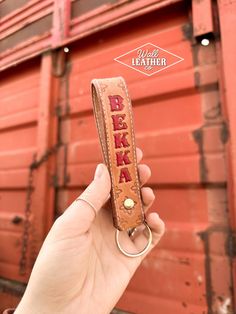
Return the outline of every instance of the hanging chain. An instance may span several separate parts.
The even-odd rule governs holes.
[[[33,160],[29,168],[29,171],[28,182],[26,200],[24,223],[22,239],[21,258],[20,256],[19,271],[22,276],[26,273],[27,263],[27,252],[29,243],[30,223],[30,218],[32,210],[31,211],[32,199],[32,194],[34,189],[33,184],[34,174],[34,170],[38,169],[42,164],[48,160],[50,156],[57,152],[57,151],[61,145],[62,144],[58,143],[49,149],[43,154],[39,160],[36,160],[36,155],[34,155]]]

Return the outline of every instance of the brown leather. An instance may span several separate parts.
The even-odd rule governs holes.
[[[140,185],[138,176],[136,154],[136,148],[134,134],[132,112],[131,102],[128,93],[125,81],[122,77],[113,77],[115,78],[95,79],[92,82],[92,91],[94,111],[104,159],[110,173],[112,184],[111,199],[112,203],[113,221],[115,227],[120,230],[127,230],[142,224],[145,218],[142,203],[140,191]]]

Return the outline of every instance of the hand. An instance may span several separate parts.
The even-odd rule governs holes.
[[[106,208],[101,208],[108,199],[111,186],[109,174],[105,165],[99,164],[96,170],[94,179],[82,195],[93,204],[97,211],[96,219],[94,211],[91,206],[82,200],[75,200],[55,222],[47,236],[36,261],[25,293],[14,314],[56,314],[60,313],[67,314],[109,314],[123,293],[131,278],[145,256],[130,258],[123,255],[118,249],[115,242],[115,229],[112,224],[111,212]],[[126,233],[122,233],[121,242],[128,251],[135,252],[142,250],[147,242],[146,233],[142,230],[135,234],[135,238],[131,240]],[[164,232],[164,224],[157,213],[150,213],[146,219],[152,231],[153,241],[149,251],[158,243]],[[155,198],[152,189],[144,186],[141,190],[145,212],[150,207]],[[145,165],[139,165],[139,175],[142,186],[149,178],[151,173],[149,167]],[[137,158],[140,163],[142,156],[141,150],[137,150]]]

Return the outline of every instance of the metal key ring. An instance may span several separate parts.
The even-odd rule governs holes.
[[[137,253],[130,253],[124,250],[121,246],[119,240],[119,236],[120,230],[117,229],[116,232],[115,236],[116,242],[118,248],[125,256],[130,257],[138,257],[146,253],[148,250],[152,242],[152,233],[150,228],[146,222],[143,222],[143,223],[148,231],[148,235],[149,235],[147,244],[146,245],[143,250]]]

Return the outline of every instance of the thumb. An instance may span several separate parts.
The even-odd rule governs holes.
[[[83,233],[88,231],[96,215],[107,200],[108,199],[111,187],[111,182],[109,173],[107,167],[103,164],[98,164],[95,173],[93,181],[90,184],[78,198],[71,204],[60,218],[65,224],[69,222],[70,228],[75,227],[79,233]]]

